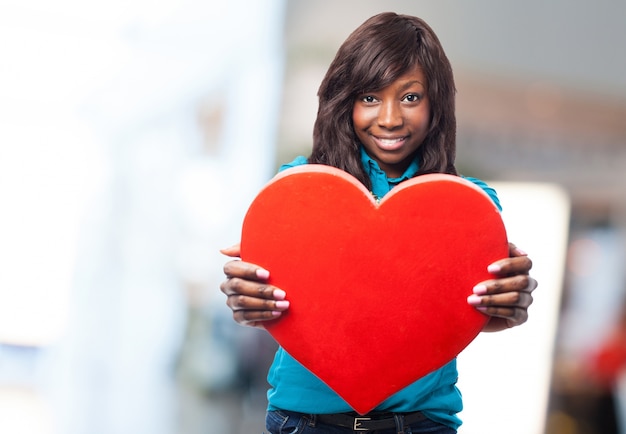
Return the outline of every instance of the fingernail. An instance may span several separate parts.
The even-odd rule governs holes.
[[[284,300],[286,296],[286,292],[283,290],[279,289],[275,289],[273,292],[273,296],[275,300]]]
[[[487,293],[487,289],[486,285],[482,284],[478,284],[480,285],[476,285],[473,289],[473,293],[477,295],[483,295]]]
[[[281,313],[283,312],[277,311],[272,311],[272,315],[275,317],[277,317],[283,314]]]
[[[486,312],[488,308],[484,306],[480,306],[476,307],[477,310],[483,313],[487,313]]]
[[[275,307],[279,309],[285,309],[289,307],[290,302],[285,300],[275,301]]]
[[[256,270],[256,276],[260,279],[268,279],[269,277],[269,271],[260,268]]]
[[[526,252],[518,247],[516,247],[517,252],[521,255],[526,256],[528,255],[527,252]]]
[[[480,305],[482,300],[481,297],[475,294],[473,294],[469,296],[468,295],[467,300],[468,304],[473,305],[473,306]]]
[[[501,266],[497,264],[492,264],[488,266],[487,271],[491,273],[497,273],[501,271]]]

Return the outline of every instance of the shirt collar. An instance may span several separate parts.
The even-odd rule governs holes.
[[[416,158],[414,159],[401,176],[397,178],[388,178],[385,173],[380,167],[376,161],[367,154],[363,146],[360,147],[361,156],[361,160],[366,173],[370,179],[372,184],[372,192],[377,198],[381,198],[402,181],[412,178],[418,172],[419,166]]]

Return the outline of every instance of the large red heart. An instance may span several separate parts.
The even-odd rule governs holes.
[[[291,307],[278,320],[268,323],[267,329],[284,349],[337,393],[358,413],[365,414],[391,395],[453,359],[475,338],[488,318],[466,303],[476,283],[493,277],[486,269],[489,264],[508,255],[506,232],[498,210],[486,193],[474,184],[459,177],[439,174],[423,175],[404,182],[394,189],[378,204],[362,184],[345,172],[328,166],[304,165],[280,172],[255,198],[244,219],[241,243],[241,258],[270,270],[270,283],[285,290]]]

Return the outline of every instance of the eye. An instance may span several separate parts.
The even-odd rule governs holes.
[[[422,98],[420,94],[418,94],[412,93],[414,94],[409,94],[404,97],[403,99],[408,102],[419,102]]]
[[[375,97],[371,95],[365,95],[360,98],[361,101],[368,104],[374,103],[377,101],[376,97]]]

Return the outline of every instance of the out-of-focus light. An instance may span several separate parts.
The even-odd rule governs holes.
[[[527,86],[525,97],[526,105],[529,111],[534,117],[542,119],[549,119],[557,115],[561,109],[562,101],[562,91],[554,84],[542,81],[536,81]]]
[[[55,126],[43,121],[39,124],[40,130],[0,124],[0,262],[2,269],[0,276],[0,341],[20,345],[47,345],[59,338],[66,327],[75,262],[78,252],[80,229],[88,207],[90,194],[98,183],[105,165],[94,150],[93,139],[85,129],[69,117],[54,116]]]
[[[546,422],[552,367],[552,357],[558,321],[569,229],[570,200],[563,190],[555,185],[535,184],[493,183],[503,205],[503,216],[509,240],[528,252],[534,264],[530,274],[538,280],[539,286],[533,294],[534,302],[530,308],[528,322],[512,329],[495,333],[483,333],[458,357],[459,375],[459,387],[464,397],[464,409],[460,416],[464,421],[458,434],[543,434]],[[500,388],[508,391],[503,395],[493,391]],[[523,417],[518,417],[522,410]]]
[[[588,276],[594,273],[597,267],[602,260],[603,252],[601,247],[596,240],[588,238],[583,238],[572,241],[570,245],[568,256],[568,267],[569,271],[578,276]]]
[[[34,391],[24,387],[9,387],[5,386],[0,388],[0,419],[3,432],[14,434],[53,434],[55,431],[55,421],[51,410],[43,399]]]

